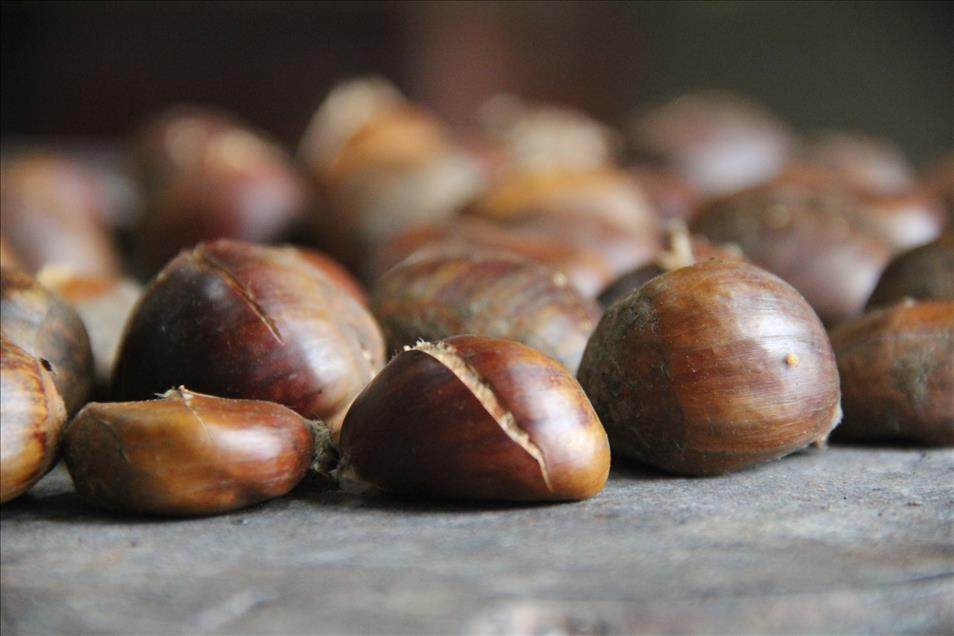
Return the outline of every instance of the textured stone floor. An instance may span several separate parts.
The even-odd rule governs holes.
[[[602,494],[582,503],[525,507],[444,504],[381,496],[372,498],[302,486],[291,497],[215,518],[180,520],[112,517],[89,509],[77,499],[62,468],[50,474],[31,494],[0,509],[2,634],[71,633],[355,633],[604,634],[649,632],[790,633],[950,633],[954,628],[954,450],[833,447],[825,451],[812,450],[742,473],[711,479],[673,478],[620,464]]]

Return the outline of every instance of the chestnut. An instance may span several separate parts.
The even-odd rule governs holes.
[[[398,91],[384,81],[372,78],[352,81],[336,87],[318,110],[302,142],[300,152],[319,191],[321,200],[313,215],[316,242],[353,271],[365,274],[367,255],[375,252],[380,244],[409,227],[447,218],[474,196],[482,184],[484,170],[477,158],[457,145],[452,135],[434,115],[421,108],[406,103]]]
[[[954,223],[954,155],[950,155],[936,162],[922,177],[921,189],[941,201],[947,209],[949,223]]]
[[[714,475],[778,458],[813,443],[823,443],[840,418],[838,372],[828,337],[821,322],[801,295],[783,280],[748,263],[712,259],[657,276],[609,308],[594,331],[583,356],[578,377],[608,433],[614,452],[677,474]]]
[[[123,327],[133,307],[142,293],[142,285],[130,278],[84,276],[65,268],[46,266],[37,273],[37,279],[45,287],[55,292],[72,306],[81,319],[89,337],[94,369],[95,384],[99,389],[108,387]]]
[[[48,363],[35,358],[5,337],[0,336],[0,503],[4,503],[25,492],[53,466],[58,454],[61,429],[67,416],[63,401],[53,382]]]
[[[292,410],[271,402],[227,399],[194,393],[182,387],[165,392],[160,399],[140,402],[88,403],[66,427],[63,439],[64,456],[77,493],[92,505],[115,512],[169,515],[204,515],[226,512],[283,495],[292,489],[304,476],[314,456],[316,436],[310,423]]]
[[[831,131],[818,134],[800,148],[799,157],[801,161],[826,169],[851,186],[855,188],[873,193],[886,194],[904,191],[912,186],[914,178],[913,166],[898,146],[888,140],[848,131]]]
[[[716,242],[737,244],[752,262],[782,277],[802,293],[826,324],[835,324],[860,313],[882,270],[893,255],[893,250],[855,195],[843,188],[820,181],[813,175],[792,173],[768,183],[711,202],[691,221],[690,230]]]
[[[0,232],[28,271],[34,272],[46,264],[65,266],[88,275],[113,275],[119,271],[119,259],[115,246],[102,221],[103,209],[107,204],[104,193],[93,175],[79,162],[63,155],[45,152],[36,152],[16,157],[2,165],[2,214],[0,218]]]
[[[421,339],[434,341],[457,334],[470,334],[515,340],[536,348],[560,362],[573,372],[577,367],[588,337],[599,315],[598,307],[571,288],[565,276],[513,252],[455,245],[434,245],[415,252],[385,275],[372,291],[371,308],[383,330],[389,351],[394,352]]]
[[[618,135],[607,126],[583,113],[567,107],[527,102],[513,95],[496,95],[482,104],[478,116],[484,132],[503,147],[507,158],[507,169],[511,171],[537,170],[559,167],[574,169],[589,169],[611,164],[621,143]]]
[[[639,163],[626,168],[627,173],[645,194],[658,217],[664,221],[679,221],[688,222],[695,213],[702,200],[701,195],[688,179],[673,170],[647,163]]]
[[[867,313],[832,330],[831,337],[842,381],[845,420],[836,433],[836,438],[870,440],[903,440],[932,445],[954,445],[954,301],[914,301],[907,299],[893,306]]]
[[[795,146],[790,130],[761,104],[742,96],[718,92],[699,92],[687,94],[637,113],[628,129],[633,148],[640,157],[657,161],[682,175],[705,196],[719,195],[753,185],[771,178],[783,167]]]
[[[85,402],[93,387],[93,358],[89,337],[82,320],[72,306],[26,273],[0,269],[0,333],[35,357],[45,359],[50,366],[53,380],[70,414],[75,413]]]
[[[918,300],[954,300],[954,233],[945,233],[932,242],[901,254],[893,259],[882,273],[866,305],[866,310],[887,305],[906,297]]]
[[[599,217],[623,230],[638,233],[652,233],[658,231],[658,222],[646,197],[633,180],[623,172],[610,168],[579,170],[559,168],[512,174],[500,180],[489,188],[464,211],[469,214],[500,221],[506,221],[529,214],[573,213]]]
[[[423,342],[396,355],[355,400],[342,427],[338,476],[345,482],[357,482],[399,494],[475,500],[526,501],[574,500],[591,497],[603,487],[609,473],[610,455],[606,435],[584,392],[570,374],[559,364],[531,348],[512,341],[460,335],[434,344]]]
[[[655,276],[711,258],[718,258],[726,260],[745,260],[740,249],[733,244],[716,245],[699,236],[689,234],[684,225],[677,223],[669,228],[666,233],[669,248],[658,254],[655,260],[627,272],[605,287],[600,293],[597,300],[604,309],[640,287]]]
[[[22,259],[7,241],[4,236],[0,233],[0,268],[23,271],[28,271]]]
[[[293,248],[266,247],[225,239],[201,244],[175,258],[149,283],[126,325],[113,376],[113,396],[120,400],[145,399],[172,386],[185,385],[199,391],[230,398],[257,399],[278,402],[311,419],[324,419],[335,432],[351,400],[384,364],[383,339],[370,313]]]
[[[144,137],[161,140],[156,158],[141,157],[145,198],[145,215],[136,232],[136,257],[147,272],[152,273],[179,251],[204,240],[232,238],[256,242],[270,242],[285,239],[304,218],[306,199],[305,186],[286,152],[263,134],[240,124],[187,110],[176,110],[147,125]],[[149,150],[150,143],[139,142]]]

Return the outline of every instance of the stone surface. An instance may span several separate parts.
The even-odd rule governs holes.
[[[836,446],[823,451],[811,450],[738,474],[706,479],[675,478],[620,464],[602,494],[582,503],[526,507],[450,504],[300,487],[291,496],[239,512],[205,519],[122,518],[90,510],[73,494],[68,476],[60,467],[26,496],[0,509],[2,634],[76,633],[318,633],[626,634],[643,632],[804,633],[950,633],[954,627],[954,450]]]

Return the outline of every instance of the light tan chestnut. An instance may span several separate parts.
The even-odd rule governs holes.
[[[87,404],[67,426],[64,436],[64,455],[77,492],[92,505],[117,512],[175,515],[216,514],[284,495],[303,478],[316,453],[316,428],[298,414],[278,404],[262,401],[226,399],[195,393],[181,387],[165,393],[160,400],[136,402]],[[326,434],[317,441],[326,444]]]
[[[570,374],[559,364],[531,348],[512,341],[458,335],[436,344],[422,343],[397,355],[356,399],[347,416],[341,433],[339,478],[364,483],[395,493],[458,499],[520,501],[577,500],[597,494],[607,479],[610,457],[606,435],[584,392]]]
[[[867,313],[834,329],[831,336],[841,376],[846,420],[837,431],[838,438],[875,440],[880,439],[907,440],[925,444],[954,445],[954,301],[929,301],[917,302],[907,299],[891,307]]]
[[[383,277],[373,291],[371,307],[384,333],[390,351],[395,352],[421,339],[433,341],[463,333],[515,340],[536,348],[560,362],[573,372],[577,367],[588,337],[599,316],[599,309],[593,301],[584,298],[570,286],[566,276],[513,252],[455,245],[434,245],[412,254]]]
[[[841,418],[838,371],[826,331],[808,303],[785,281],[745,262],[710,260],[660,275],[614,305],[606,312],[587,345],[578,377],[607,430],[614,451],[674,473],[704,475],[723,473],[780,457],[813,443],[822,443]]]
[[[38,360],[4,337],[0,337],[0,431],[0,503],[4,503],[25,492],[52,467],[57,456],[61,429],[66,419],[66,413],[63,401],[55,387],[50,371],[42,360]]]

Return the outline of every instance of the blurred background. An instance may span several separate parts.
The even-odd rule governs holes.
[[[226,107],[293,147],[317,104],[336,80],[371,71],[389,77],[414,100],[425,103],[454,124],[469,124],[480,101],[499,91],[568,104],[614,124],[622,124],[637,105],[655,102],[691,89],[718,88],[741,92],[759,99],[801,131],[844,127],[893,139],[919,164],[932,160],[954,145],[954,3],[912,2],[604,2],[307,3],[303,2],[3,2],[2,7],[2,135],[121,137],[162,107],[182,100]]]

